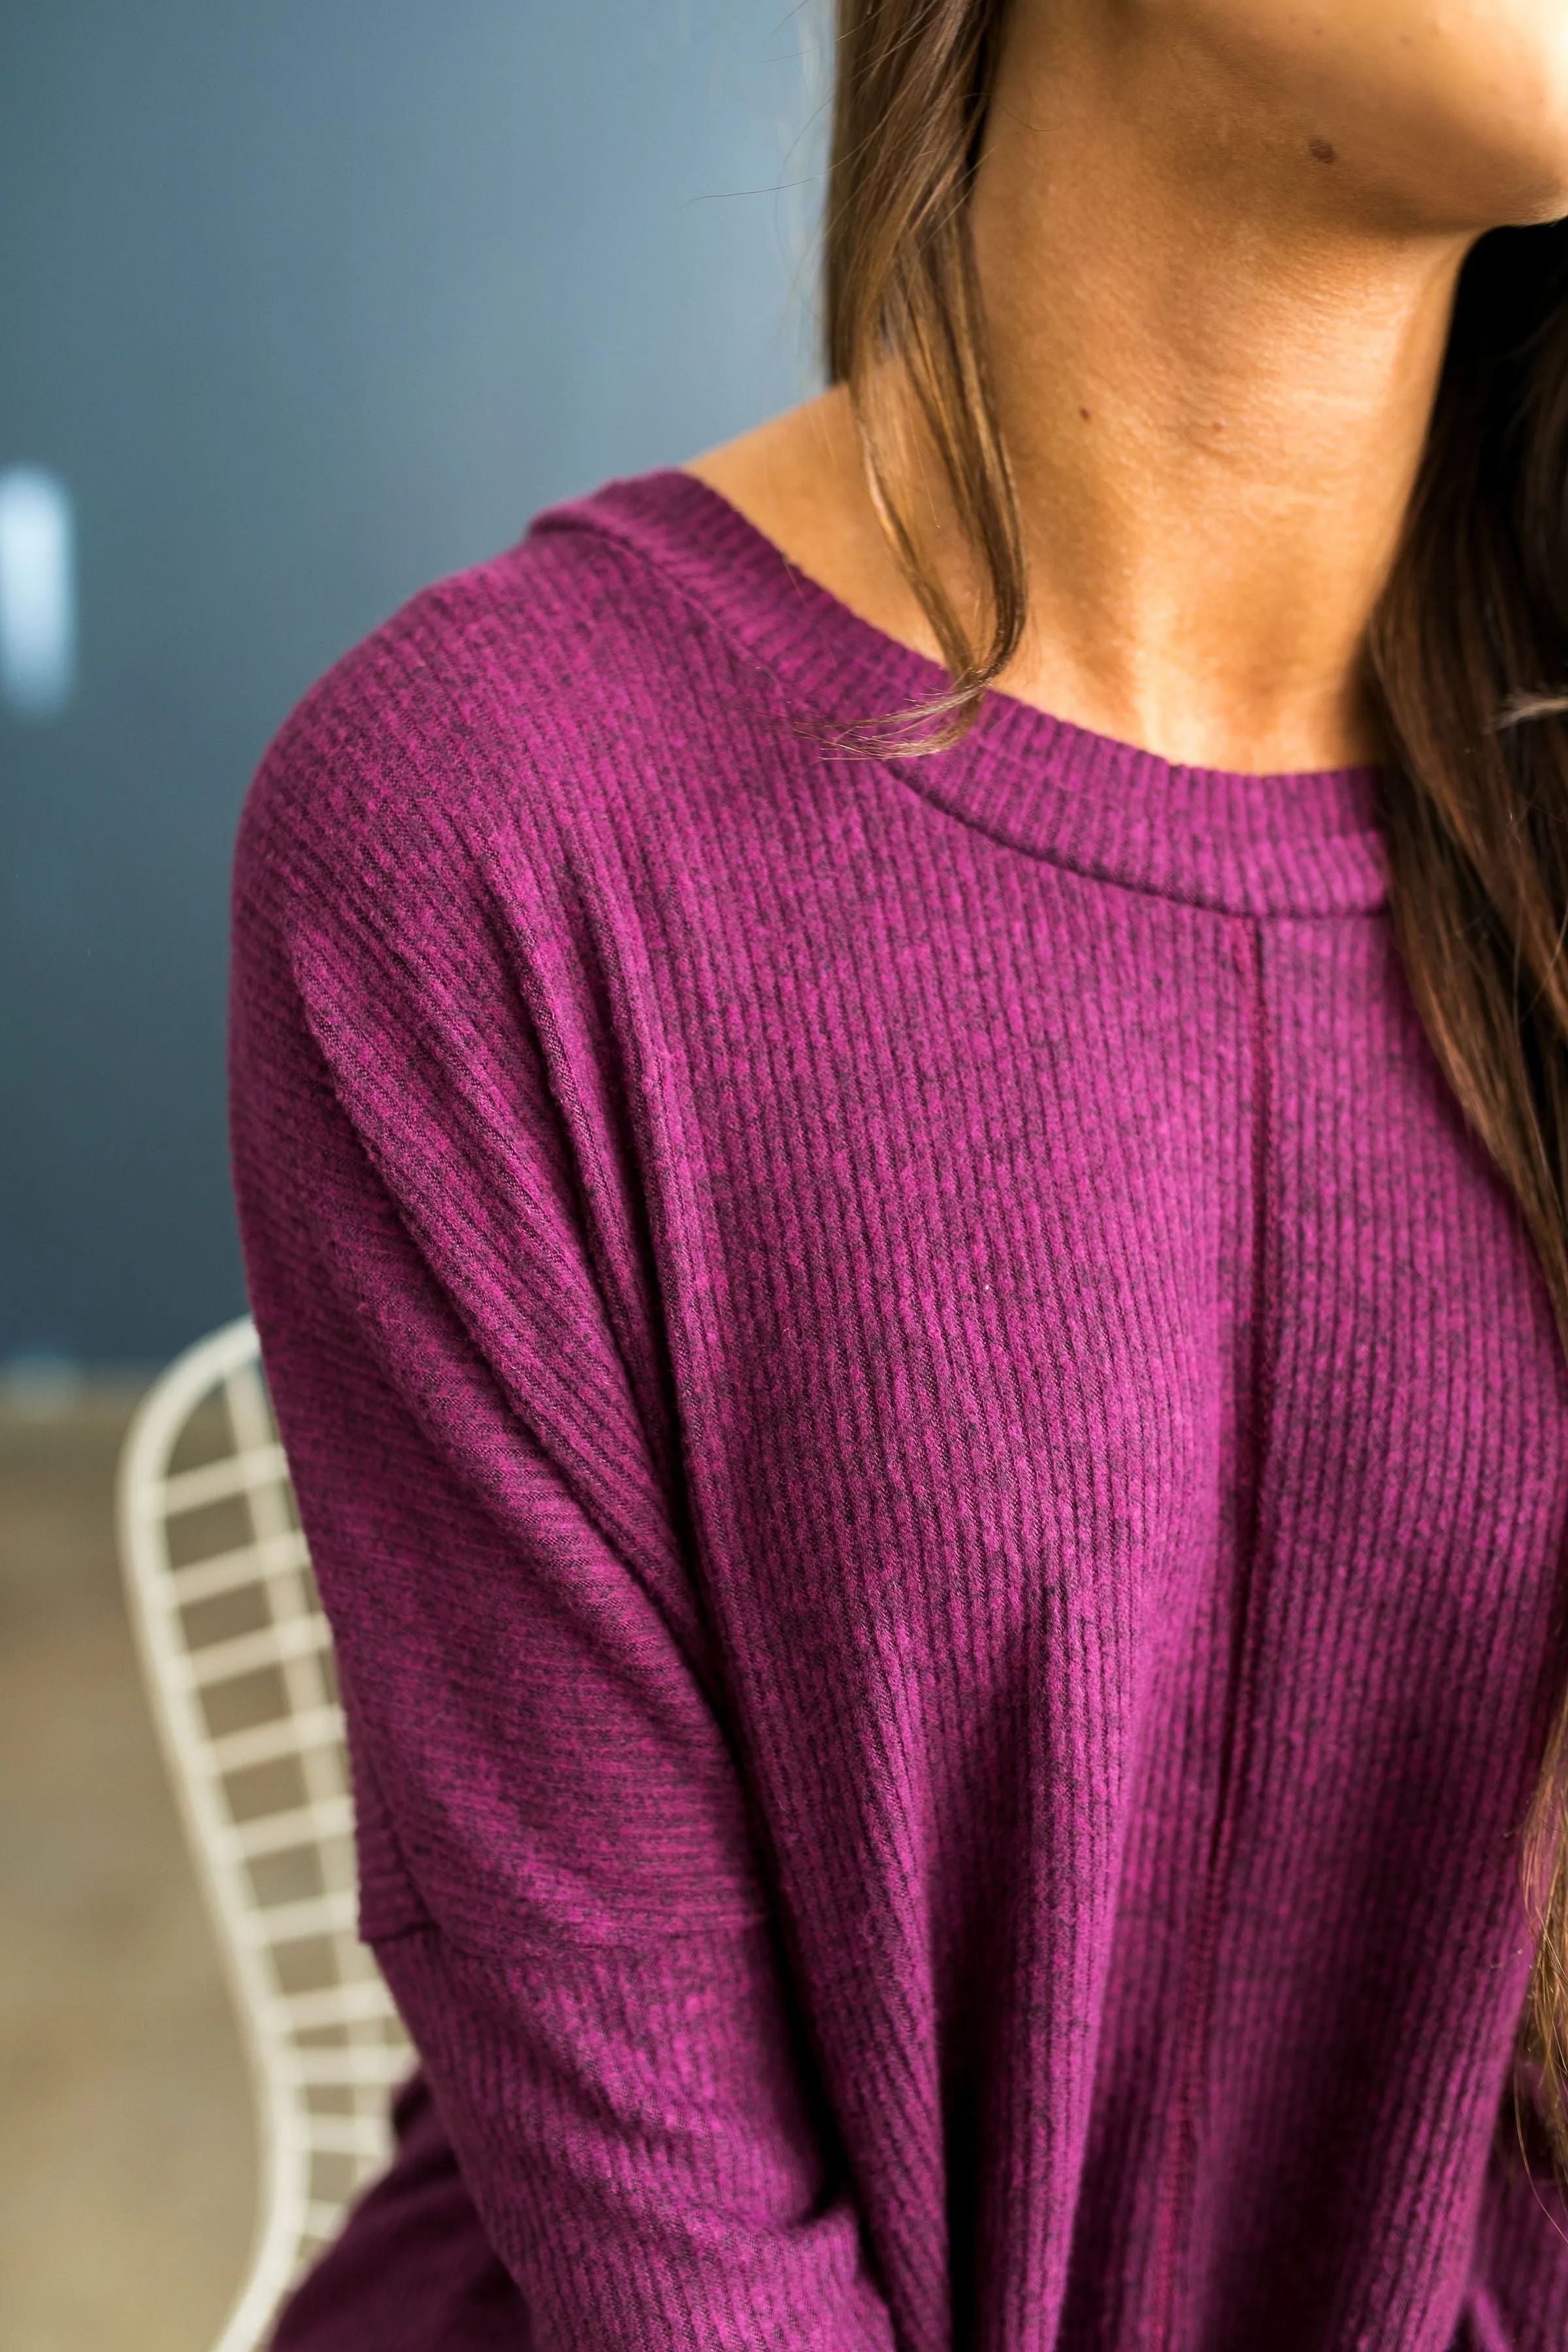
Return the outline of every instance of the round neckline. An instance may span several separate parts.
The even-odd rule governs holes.
[[[962,743],[924,756],[863,755],[920,796],[1008,846],[1100,878],[1220,911],[1246,915],[1333,915],[1373,911],[1386,899],[1386,866],[1376,813],[1380,772],[1374,765],[1257,774],[1183,764],[1055,716],[1001,690],[992,690]],[[940,665],[864,618],[787,558],[775,543],[710,484],[672,467],[612,480],[535,516],[528,536],[584,530],[601,531],[636,551],[758,660],[813,717],[842,721],[882,716],[942,691],[948,681]]]

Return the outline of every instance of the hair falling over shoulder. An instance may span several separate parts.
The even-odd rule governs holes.
[[[1510,1189],[1536,1245],[1565,1353],[1568,1349],[1568,223],[1496,230],[1479,238],[1464,265],[1425,456],[1399,552],[1366,635],[1367,685],[1390,751],[1379,791],[1394,931],[1420,1020],[1464,1114]],[[946,695],[856,730],[865,748],[934,751],[959,740],[1022,640],[1026,585],[1019,518],[987,369],[966,201],[979,152],[1006,0],[837,0],[837,59],[824,251],[824,340],[829,380],[847,387],[871,493],[888,539],[933,630],[952,682]],[[1521,1830],[1520,1884],[1535,1947],[1515,2066],[1515,2122],[1568,2178],[1568,1673],[1563,1643],[1541,1685],[1554,1707],[1535,1791]],[[916,446],[939,461],[985,593],[981,625],[965,621],[921,551]]]

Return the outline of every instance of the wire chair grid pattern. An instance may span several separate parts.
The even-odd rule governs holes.
[[[264,1381],[254,1325],[246,1316],[189,1349],[155,1381],[140,1404],[121,1450],[117,1502],[121,1555],[136,1638],[157,1727],[242,2023],[257,2098],[262,2190],[250,2266],[213,2352],[256,2352],[289,2284],[338,2228],[349,2200],[390,2155],[389,2096],[412,2068],[411,2045],[372,1956],[359,1941],[352,1795],[331,1649]]]

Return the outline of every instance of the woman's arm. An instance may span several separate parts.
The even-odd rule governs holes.
[[[889,2347],[892,2333],[864,2260],[856,2214],[813,2114],[752,1822],[722,1718],[722,1683],[687,1569],[662,1391],[635,1202],[628,1202],[561,969],[500,913],[458,835],[403,778],[393,797],[324,729],[296,723],[275,745],[247,803],[237,858],[230,1044],[234,1169],[250,1294],[312,1559],[335,1638],[358,1798],[363,1922],[410,2027],[485,2228],[527,2297],[535,2347]]]

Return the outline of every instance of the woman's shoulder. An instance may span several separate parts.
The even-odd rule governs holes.
[[[542,509],[506,551],[426,585],[331,665],[291,709],[267,747],[246,797],[236,849],[241,881],[268,873],[349,875],[358,866],[422,871],[472,858],[496,832],[593,822],[609,798],[623,809],[629,782],[679,774],[705,749],[711,756],[745,704],[769,698],[769,678],[731,610],[748,592],[729,561],[726,535],[742,522],[689,473],[663,468],[608,481],[588,494]]]

